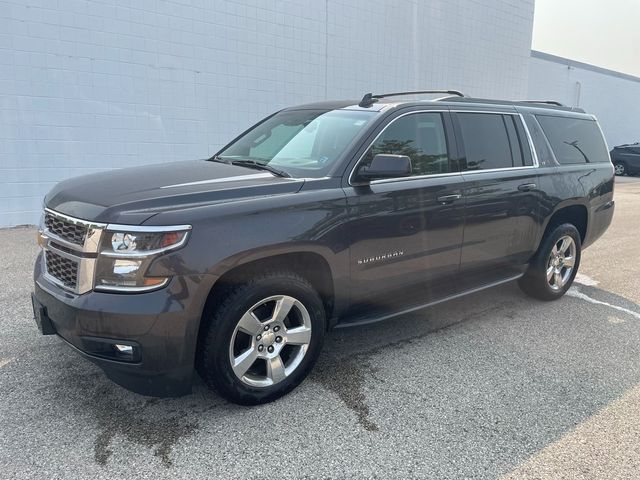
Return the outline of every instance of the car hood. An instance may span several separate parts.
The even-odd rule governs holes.
[[[56,185],[45,198],[45,207],[81,219],[105,223],[139,224],[161,211],[188,206],[195,206],[244,198],[297,192],[302,187],[304,180],[278,177],[268,172],[203,160],[196,160],[127,168],[82,176],[63,181]]]

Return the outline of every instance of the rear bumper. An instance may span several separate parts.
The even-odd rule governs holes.
[[[36,264],[34,297],[44,317],[40,322],[53,328],[46,333],[55,333],[76,351],[100,367],[112,381],[139,394],[164,397],[188,394],[191,390],[197,336],[202,309],[206,296],[204,289],[205,279],[201,276],[188,276],[174,277],[168,286],[157,291],[140,294],[115,294],[92,292],[81,295],[72,295],[49,282],[41,274],[39,258]],[[130,356],[121,355],[113,345],[122,344],[132,346],[134,354]]]

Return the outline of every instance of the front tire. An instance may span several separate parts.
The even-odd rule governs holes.
[[[252,405],[270,402],[288,393],[304,380],[315,364],[323,344],[325,330],[325,314],[322,300],[308,281],[292,272],[274,272],[252,278],[245,283],[230,290],[209,319],[202,319],[208,322],[198,353],[196,366],[205,383],[232,402],[245,405]]]
[[[574,225],[568,223],[557,226],[548,232],[543,239],[536,254],[532,260],[526,273],[519,281],[520,288],[527,294],[535,298],[546,301],[556,300],[563,296],[571,286],[579,267],[581,255],[581,239],[580,234]]]

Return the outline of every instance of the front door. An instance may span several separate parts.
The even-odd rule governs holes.
[[[425,296],[429,296],[429,286],[439,282],[442,287],[448,282],[453,282],[458,272],[463,228],[464,200],[462,196],[463,180],[450,158],[455,146],[450,130],[450,119],[447,112],[421,112],[401,114],[389,122],[363,156],[361,163],[369,163],[375,154],[384,153],[406,155],[412,159],[412,177],[372,181],[366,185],[346,187],[345,191],[351,219],[348,226],[351,254],[352,299],[354,303],[363,302],[368,305],[387,302],[386,296],[396,296],[399,291],[420,285]]]

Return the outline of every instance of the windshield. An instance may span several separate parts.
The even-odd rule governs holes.
[[[219,159],[230,161],[241,160],[251,160],[283,171],[294,177],[323,177],[345,152],[348,146],[372,119],[376,116],[375,112],[365,111],[333,110],[288,110],[278,113],[255,127],[217,155]]]

